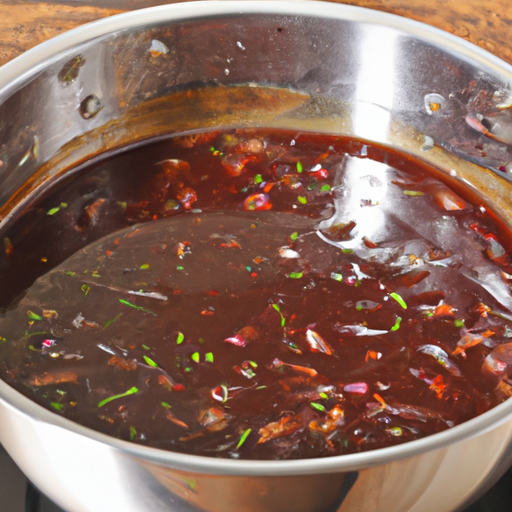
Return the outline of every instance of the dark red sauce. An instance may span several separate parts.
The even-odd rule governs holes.
[[[357,452],[402,443],[438,432],[477,416],[511,396],[507,365],[512,362],[509,236],[477,200],[439,174],[407,156],[346,138],[268,130],[236,130],[178,137],[130,150],[92,164],[51,187],[4,230],[0,275],[5,311],[0,320],[0,375],[8,383],[39,404],[74,421],[116,437],[168,450],[218,457],[265,459],[309,458]]]

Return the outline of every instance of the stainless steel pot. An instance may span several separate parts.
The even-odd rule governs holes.
[[[318,2],[232,2],[181,3],[127,13],[83,26],[35,48],[0,69],[0,215],[4,224],[46,184],[99,153],[173,132],[220,126],[274,126],[352,135],[410,152],[464,182],[512,228],[512,189],[508,177],[511,148],[512,68],[482,49],[433,28],[399,17],[354,7]],[[213,459],[161,451],[110,438],[71,422],[38,406],[0,381],[0,441],[31,480],[56,503],[71,512],[207,511],[212,512],[417,512],[458,510],[489,487],[512,462],[512,401],[508,401],[485,414],[455,428],[409,444],[358,454],[311,460],[262,462]]]

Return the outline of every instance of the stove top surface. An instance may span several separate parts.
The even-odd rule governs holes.
[[[28,481],[0,444],[0,512],[66,512],[36,490]],[[512,505],[512,467],[489,491],[476,502],[462,512],[510,512]]]

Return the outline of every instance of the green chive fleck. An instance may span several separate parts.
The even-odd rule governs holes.
[[[191,356],[191,358],[194,362],[199,363],[200,359],[200,353],[196,351]]]
[[[124,313],[120,313],[113,318],[109,320],[105,323],[104,328],[106,328],[110,325],[118,320],[123,314]]]
[[[297,171],[298,173],[302,173],[303,171],[303,166],[301,162],[299,160],[296,165]]]
[[[328,393],[322,392],[320,393],[320,397],[324,399],[328,399],[330,397],[326,394]]]
[[[183,271],[184,269],[184,267],[180,265],[175,268],[179,271]]]
[[[307,198],[303,196],[298,196],[297,198],[298,202],[304,205],[308,203]]]
[[[181,344],[183,343],[184,339],[184,334],[180,332],[178,332],[176,340],[176,344],[180,345]]]
[[[90,290],[90,286],[83,284],[81,287],[81,289],[85,296],[87,296]]]
[[[464,319],[458,319],[454,320],[454,326],[458,328],[460,328],[464,327],[465,323]]]
[[[402,319],[401,317],[397,317],[394,325],[391,327],[391,331],[396,331],[400,328],[400,324]]]
[[[130,426],[129,428],[130,432],[130,439],[132,442],[135,438],[137,434],[137,431],[134,426]]]
[[[153,360],[147,356],[145,355],[143,355],[143,358],[146,363],[147,364],[152,367],[157,368],[158,366],[158,364]]]
[[[403,193],[408,196],[413,197],[419,197],[424,195],[424,193],[420,191],[406,190],[404,190]]]
[[[150,347],[144,344],[142,344],[142,348],[145,350],[150,350]]]
[[[434,315],[434,313],[432,311],[428,310],[426,311],[424,311],[423,315],[427,317],[433,317]]]
[[[354,252],[353,251],[352,249],[344,248],[343,250],[342,248],[342,253],[346,254],[350,254]]]
[[[47,213],[47,215],[52,216],[57,213],[60,209],[60,205],[59,207],[55,207],[50,209]]]
[[[338,273],[332,272],[330,277],[334,280],[337,281],[341,282],[343,279],[343,277],[341,273]]]
[[[119,394],[106,398],[98,403],[98,408],[102,407],[111,401],[128,396],[134,394],[138,393],[138,388],[134,387],[133,387],[127,391],[123,393]]]
[[[142,264],[140,267],[141,270],[145,270],[149,268],[151,266],[148,264]]]
[[[290,239],[293,241],[296,241],[298,238],[298,234],[299,233],[295,232],[290,235]]]
[[[59,411],[63,409],[64,408],[63,404],[56,402],[51,402],[50,404],[55,410]]]
[[[310,402],[310,406],[315,409],[319,411],[324,412],[326,410],[324,406],[315,402]]]
[[[331,186],[327,184],[324,184],[321,188],[320,190],[323,191],[329,191],[331,190]]]
[[[392,291],[389,295],[396,301],[397,301],[400,306],[404,309],[407,309],[407,305],[403,298],[397,293],[393,292]]]
[[[262,183],[263,179],[261,175],[262,174],[256,174],[254,178],[254,182],[257,184],[258,184]]]
[[[250,265],[246,265],[246,267],[245,267],[248,272],[251,272],[252,271],[252,267]]]
[[[264,385],[260,386],[259,386],[255,388],[256,390],[265,389],[268,387]]]
[[[303,277],[303,273],[301,272],[291,272],[288,276],[289,278],[294,279],[299,279]]]
[[[209,352],[205,354],[205,361],[208,362],[213,363],[214,361],[214,357],[212,352]]]
[[[385,430],[387,432],[394,436],[401,436],[403,433],[403,431],[401,427],[396,426]]]
[[[66,271],[63,273],[67,276],[71,277],[75,276],[76,273],[72,271]]]
[[[161,402],[161,404],[164,408],[169,409],[171,408],[171,405],[165,402]]]
[[[243,445],[247,438],[250,434],[252,430],[253,429],[249,428],[245,430],[240,439],[237,445],[236,449],[238,449]]]
[[[27,311],[27,315],[30,320],[34,320],[41,321],[42,319],[43,318],[39,315],[29,310]]]
[[[133,304],[130,302],[124,299],[118,299],[120,303],[127,306],[140,311],[148,313],[154,316],[158,316],[154,312],[146,308]]]
[[[281,327],[284,327],[286,322],[285,318],[282,313],[280,309],[279,305],[275,304],[272,304],[272,307],[279,313],[281,320]]]

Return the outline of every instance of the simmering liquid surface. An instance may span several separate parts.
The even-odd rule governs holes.
[[[447,429],[483,413],[512,395],[507,366],[512,361],[509,235],[478,200],[409,157],[345,138],[270,130],[237,130],[178,137],[121,153],[94,164],[57,183],[4,230],[0,272],[4,311],[0,319],[0,376],[40,405],[86,426],[120,438],[168,450],[218,457],[265,459],[295,459],[351,453],[402,443]]]

